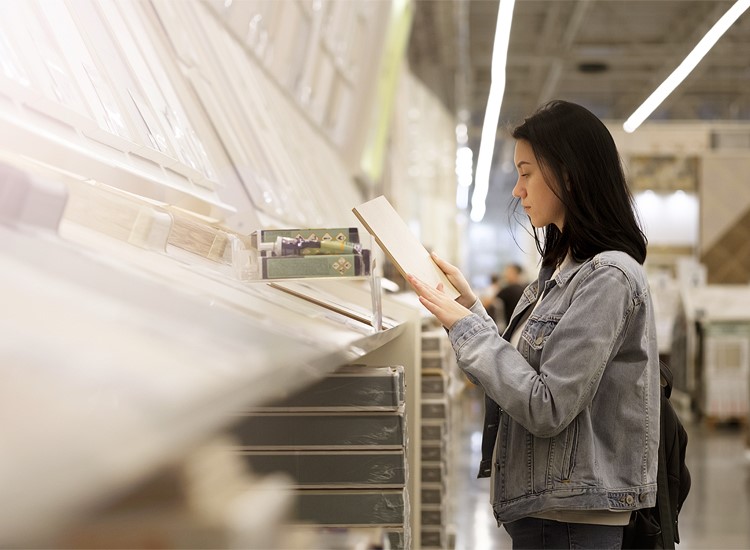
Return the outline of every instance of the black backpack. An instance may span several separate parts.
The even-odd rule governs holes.
[[[664,363],[660,363],[662,393],[661,391],[660,436],[658,457],[657,496],[655,507],[637,510],[631,516],[630,523],[624,528],[623,548],[634,549],[675,549],[675,543],[679,543],[678,515],[687,496],[691,485],[690,473],[685,463],[685,458],[688,436],[669,399],[671,394],[673,377],[671,371]]]

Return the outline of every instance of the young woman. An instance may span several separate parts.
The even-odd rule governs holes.
[[[555,100],[540,109],[511,132],[516,144],[514,160],[519,176],[513,192],[530,219],[542,260],[539,278],[525,289],[501,338],[459,269],[435,256],[435,260],[461,294],[454,302],[441,291],[409,277],[423,304],[446,327],[460,367],[486,393],[483,456],[479,477],[491,476],[491,500],[495,516],[511,536],[514,548],[621,548],[623,530],[633,510],[655,505],[659,430],[659,368],[652,303],[644,270],[646,239],[638,225],[616,147],[610,133],[598,118],[580,105]]]

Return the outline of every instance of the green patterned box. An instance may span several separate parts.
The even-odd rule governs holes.
[[[334,240],[349,243],[359,243],[358,227],[347,227],[343,228],[315,228],[262,230],[251,233],[251,243],[254,248],[258,249],[258,243],[262,243],[275,242],[278,237],[295,238],[301,238],[305,240],[323,241],[324,240]]]
[[[364,249],[361,254],[318,255],[298,256],[260,257],[262,279],[306,278],[315,277],[340,277],[369,275],[370,269],[370,250]]]

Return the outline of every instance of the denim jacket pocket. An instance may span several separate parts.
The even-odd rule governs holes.
[[[560,470],[562,481],[570,481],[575,466],[578,443],[578,418],[576,417],[570,425],[560,435],[564,445],[563,449],[562,462]]]
[[[523,339],[531,349],[538,351],[542,349],[550,335],[556,326],[560,319],[560,315],[550,315],[538,316],[531,315],[522,334]]]
[[[492,502],[495,503],[517,499],[527,496],[534,491],[533,468],[533,438],[521,425],[515,422],[505,413],[501,413],[500,418],[497,445],[494,459],[495,477],[492,490]],[[531,464],[532,467],[526,470],[519,476],[515,466],[520,459],[526,464]],[[522,460],[518,453],[525,449],[526,456]]]

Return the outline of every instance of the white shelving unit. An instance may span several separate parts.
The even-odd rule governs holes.
[[[681,331],[685,333],[680,342],[685,348],[686,388],[701,414],[713,421],[738,420],[746,419],[750,409],[750,314],[750,290],[745,285],[705,285],[696,287],[684,287],[681,292],[683,314]]]
[[[350,208],[364,200],[340,151],[364,142],[365,130],[356,125],[371,100],[391,5],[363,1],[215,3],[195,1],[31,0],[20,4],[0,3],[0,283],[3,311],[0,368],[3,378],[0,430],[6,451],[0,461],[1,498],[0,546],[57,545],[100,511],[193,453],[228,428],[236,411],[262,404],[305,387],[346,363],[399,364],[405,368],[407,430],[412,441],[419,441],[419,310],[382,297],[387,329],[376,331],[364,320],[373,307],[369,279],[288,281],[296,296],[261,281],[249,281],[243,265],[247,234],[263,227],[357,226]],[[245,524],[246,533],[234,545],[268,540],[280,518],[269,515],[267,525]],[[409,493],[420,494],[419,444],[409,448]],[[419,548],[419,499],[411,497],[412,547]],[[309,32],[300,35],[280,22],[290,11]],[[285,65],[280,59],[295,59],[300,50],[306,53],[299,65]]]
[[[0,469],[5,489],[3,503],[11,511],[2,520],[3,543],[50,542],[46,537],[82,518],[93,508],[121,493],[231,423],[233,412],[297,391],[345,363],[387,360],[415,371],[413,336],[416,312],[385,300],[391,328],[376,333],[370,326],[264,284],[233,280],[203,261],[193,261],[143,249],[94,232],[78,233],[64,220],[60,234],[79,237],[78,243],[33,226],[0,227],[3,245],[0,257],[4,310],[13,314],[3,319],[4,338],[0,350],[5,375],[3,438],[9,446]],[[367,280],[282,283],[319,299],[333,296],[345,307],[366,311],[371,301]]]

